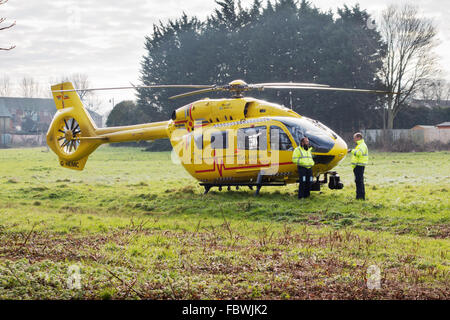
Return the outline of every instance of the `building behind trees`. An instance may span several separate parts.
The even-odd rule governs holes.
[[[45,135],[56,111],[55,103],[53,99],[34,98],[22,98],[0,97],[0,147],[31,146],[40,146],[46,144]],[[100,115],[90,110],[88,111],[98,127],[102,127],[103,117]]]

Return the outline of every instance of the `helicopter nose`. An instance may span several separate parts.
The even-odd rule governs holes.
[[[347,153],[348,147],[345,141],[340,137],[338,137],[335,142],[335,146],[334,148],[336,155],[336,157],[340,160],[344,159]]]

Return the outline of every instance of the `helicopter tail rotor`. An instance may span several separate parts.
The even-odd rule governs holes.
[[[73,90],[73,85],[69,82],[52,86],[53,97],[56,105],[57,111],[54,117],[47,133],[47,145],[58,155],[61,166],[72,169],[79,170],[83,169],[89,156],[102,142],[98,140],[95,132],[96,127],[94,122],[84,107],[76,91],[64,91],[67,90]]]

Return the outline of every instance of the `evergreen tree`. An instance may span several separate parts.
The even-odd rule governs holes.
[[[106,123],[107,127],[119,126],[123,126],[144,123],[146,122],[142,110],[139,109],[133,101],[123,101],[114,106],[113,110],[111,111],[109,115]]]
[[[152,34],[145,39],[146,53],[141,64],[141,81],[143,85],[156,84],[224,84],[234,79],[243,79],[249,83],[266,82],[312,82],[352,88],[379,88],[381,85],[376,75],[385,49],[377,31],[367,27],[368,13],[358,6],[338,8],[336,19],[331,11],[322,11],[305,0],[299,2],[292,0],[267,1],[265,5],[259,0],[255,0],[249,8],[243,8],[238,0],[218,0],[216,10],[204,21],[183,14],[179,19],[155,25]],[[341,132],[357,130],[362,127],[376,126],[374,111],[380,103],[377,95],[314,91],[285,91],[252,92],[253,96],[289,106],[301,114],[315,118]],[[144,113],[140,120],[157,121],[169,119],[173,110],[195,100],[191,97],[172,101],[167,97],[184,91],[175,89],[138,89],[138,107]],[[210,98],[223,97],[223,93],[210,93]]]

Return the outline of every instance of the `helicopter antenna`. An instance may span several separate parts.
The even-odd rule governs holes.
[[[292,92],[290,89],[289,93],[290,101],[290,109],[293,110],[293,103],[292,96]]]

